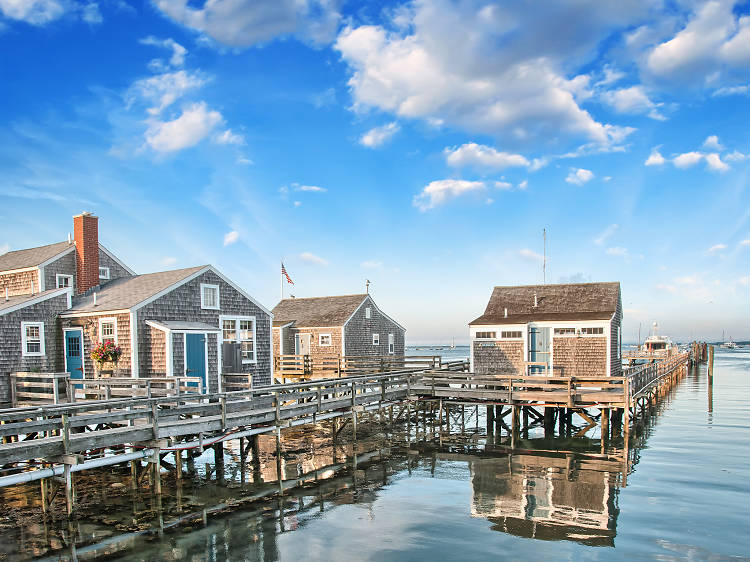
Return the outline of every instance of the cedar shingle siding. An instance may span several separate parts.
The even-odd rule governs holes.
[[[71,252],[47,265],[43,269],[43,274],[46,290],[57,288],[56,281],[57,274],[71,275],[73,278],[71,284],[75,295],[76,261],[76,257],[75,252]]]
[[[397,324],[378,310],[371,297],[368,296],[366,301],[357,311],[345,327],[345,351],[347,356],[369,356],[388,355],[388,334],[394,334],[395,342],[394,355],[403,356],[405,349],[405,331]],[[375,332],[379,335],[380,344],[376,346],[372,344],[372,336]],[[371,307],[371,319],[366,319],[366,307]]]
[[[110,281],[116,279],[124,277],[131,277],[132,275],[117,262],[99,248],[99,267],[108,267],[110,270]],[[108,281],[102,280],[102,284]]]
[[[515,374],[519,372],[523,372],[524,352],[523,341],[517,340],[509,341],[473,341],[474,365],[474,371],[478,374]]]
[[[8,290],[8,296],[26,295],[32,293],[32,285],[34,293],[39,291],[39,284],[38,269],[14,273],[10,273],[0,274],[0,297],[4,298],[6,287]]]
[[[63,349],[62,332],[57,314],[67,309],[67,295],[63,294],[0,316],[0,403],[7,403],[10,399],[10,392],[8,375],[12,372],[23,371],[63,371]],[[41,357],[25,357],[22,353],[22,343],[21,322],[44,322],[45,355]]]
[[[115,370],[114,376],[130,376],[131,352],[130,325],[130,314],[114,314],[104,311],[98,316],[83,316],[75,318],[62,318],[62,328],[83,327],[83,346],[85,378],[93,378],[96,372],[94,362],[91,358],[91,351],[100,343],[99,322],[101,318],[116,318],[117,345],[122,348],[122,354]]]

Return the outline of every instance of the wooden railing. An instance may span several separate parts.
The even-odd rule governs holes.
[[[222,385],[221,387],[223,392],[231,392],[253,389],[252,380],[252,373],[221,373],[222,381]]]
[[[10,374],[11,406],[29,405],[56,404],[69,401],[69,390],[68,381],[70,377],[69,373],[50,373],[16,372]]]
[[[624,374],[628,382],[628,395],[630,399],[634,399],[644,393],[652,386],[658,383],[661,378],[671,375],[673,371],[677,368],[687,364],[691,353],[685,352],[673,356],[660,362],[637,366],[624,370]]]
[[[277,379],[291,379],[349,377],[370,373],[382,373],[396,370],[411,369],[441,369],[442,361],[440,356],[398,356],[394,355],[374,356],[342,356],[281,355],[274,357],[274,374]]]
[[[70,389],[68,394],[74,400],[107,400],[115,398],[133,398],[144,397],[149,398],[179,396],[185,394],[204,394],[203,381],[201,377],[178,376],[168,377],[134,378],[126,377],[109,377],[93,379],[69,379],[67,383]]]

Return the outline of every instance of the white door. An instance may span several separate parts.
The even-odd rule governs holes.
[[[311,334],[297,334],[295,338],[295,343],[296,351],[295,349],[297,355],[309,355],[311,346]]]

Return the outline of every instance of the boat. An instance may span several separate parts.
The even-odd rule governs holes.
[[[732,339],[730,335],[730,340],[727,342],[723,342],[720,346],[720,348],[725,349],[736,349],[739,347]]]
[[[658,322],[655,321],[652,326],[652,334],[647,338],[641,347],[640,351],[649,355],[663,355],[670,356],[676,347],[668,336],[660,335]]]

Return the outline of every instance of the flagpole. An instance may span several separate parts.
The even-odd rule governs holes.
[[[281,300],[283,300],[284,299],[283,292],[284,279],[283,272],[283,262],[281,262],[280,279],[281,296]]]

